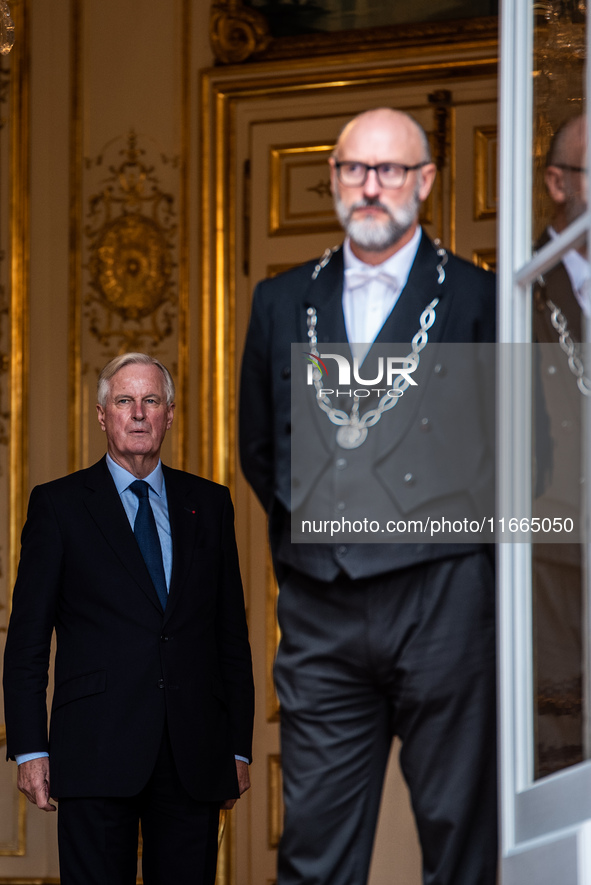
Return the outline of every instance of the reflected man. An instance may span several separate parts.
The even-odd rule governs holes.
[[[578,529],[581,519],[582,450],[581,446],[583,394],[568,363],[568,357],[559,342],[562,335],[576,349],[585,338],[585,326],[591,315],[590,287],[591,271],[587,255],[587,242],[583,240],[565,253],[560,262],[544,274],[534,289],[533,336],[536,342],[545,346],[539,349],[536,376],[540,382],[536,399],[536,488],[538,495],[534,503],[534,515],[543,518],[570,518]],[[540,777],[581,761],[583,756],[582,683],[582,547],[579,542],[533,545],[534,640],[536,667],[536,776]],[[536,243],[539,250],[565,229],[586,209],[586,121],[584,116],[577,116],[563,124],[555,133],[548,154],[545,175],[546,188],[553,204],[553,219]]]

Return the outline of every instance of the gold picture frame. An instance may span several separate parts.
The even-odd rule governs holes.
[[[324,231],[337,231],[341,230],[334,211],[330,187],[329,160],[335,145],[317,144],[278,145],[272,148],[270,158],[271,180],[268,228],[270,236],[275,236]]]
[[[464,19],[425,22],[331,32],[272,37],[268,22],[262,13],[239,0],[213,0],[210,9],[210,42],[217,62],[224,64],[238,64],[248,61],[308,58],[329,54],[357,52],[363,53],[378,49],[403,50],[429,42],[433,45],[472,41],[486,41],[497,38],[498,16],[486,16]]]
[[[489,271],[496,272],[497,266],[497,249],[483,249],[473,251],[472,260],[477,266]]]
[[[201,73],[200,94],[202,113],[200,130],[201,256],[200,345],[199,362],[200,391],[199,402],[199,452],[198,469],[201,474],[233,488],[236,474],[236,387],[238,354],[236,344],[236,280],[240,221],[237,212],[237,193],[241,182],[235,165],[236,149],[236,129],[241,108],[253,100],[289,102],[291,96],[312,93],[321,98],[362,87],[379,87],[423,83],[430,84],[494,76],[497,72],[498,45],[496,31],[476,44],[471,40],[435,47],[428,42],[394,58],[389,50],[361,57],[360,53],[325,58],[321,67],[304,59],[296,63],[282,61],[231,67],[219,65]]]
[[[474,220],[496,219],[497,208],[497,125],[475,127],[474,134],[474,156],[475,160],[474,175]]]

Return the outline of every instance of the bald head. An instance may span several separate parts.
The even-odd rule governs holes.
[[[578,167],[584,165],[584,155],[586,140],[586,118],[582,115],[573,118],[560,126],[553,137],[548,154],[547,166],[556,165],[570,165]]]
[[[586,117],[581,115],[571,119],[558,128],[554,136],[549,150],[545,175],[545,180],[548,193],[554,204],[554,214],[551,224],[558,233],[569,225],[585,211],[587,204],[587,183],[585,174],[586,156]]]
[[[390,140],[400,143],[403,151],[412,153],[414,158],[411,164],[431,161],[430,147],[426,133],[417,121],[405,112],[388,108],[378,108],[363,112],[347,123],[341,131],[333,155],[338,159],[344,150],[354,151],[358,143],[367,143],[368,138],[378,149],[381,145],[388,149]],[[401,162],[411,162],[399,160]]]

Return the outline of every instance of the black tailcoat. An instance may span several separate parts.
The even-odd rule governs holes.
[[[310,306],[316,310],[319,351],[324,342],[347,342],[342,305],[344,263],[340,250],[317,272],[313,261],[258,284],[254,293],[251,320],[246,340],[242,370],[240,422],[240,448],[243,471],[269,515],[271,543],[278,568],[282,562],[321,580],[332,580],[341,569],[354,578],[367,577],[433,559],[475,551],[474,544],[352,544],[345,550],[330,544],[289,544],[289,513],[291,509],[291,344],[297,342],[308,343],[307,311]],[[410,342],[420,327],[421,314],[434,298],[439,298],[435,321],[429,332],[429,344],[495,342],[495,276],[449,253],[444,260],[445,280],[440,284],[438,266],[442,259],[424,232],[406,285],[375,343]],[[421,442],[432,446],[432,458],[427,451],[417,452],[416,422],[432,415],[405,407],[385,416],[369,433],[379,433],[383,442],[381,477],[393,500],[393,516],[408,516],[429,508],[431,502],[456,493],[453,485],[460,474],[465,489],[475,488],[482,483],[482,457],[473,457],[465,464],[457,464],[458,450],[449,434],[441,441],[435,433],[421,437]],[[454,400],[453,381],[443,370],[431,386],[430,409],[436,413]],[[307,482],[311,488],[326,465],[321,459],[310,463]],[[494,427],[489,430],[489,466],[494,458]],[[466,418],[467,406],[458,402],[458,424]],[[404,476],[417,477],[411,485],[404,485]],[[306,495],[305,476],[297,494]],[[415,463],[420,458],[421,476],[416,476]],[[474,386],[472,396],[477,400],[478,392]]]

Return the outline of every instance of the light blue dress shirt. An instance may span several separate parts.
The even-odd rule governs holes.
[[[167,588],[169,591],[172,569],[172,542],[166,492],[161,462],[160,459],[155,469],[143,479],[149,484],[149,499],[154,515],[162,551],[162,555]],[[107,465],[112,476],[131,526],[133,530],[139,504],[138,496],[128,488],[137,478],[118,464],[107,453],[106,458]]]

